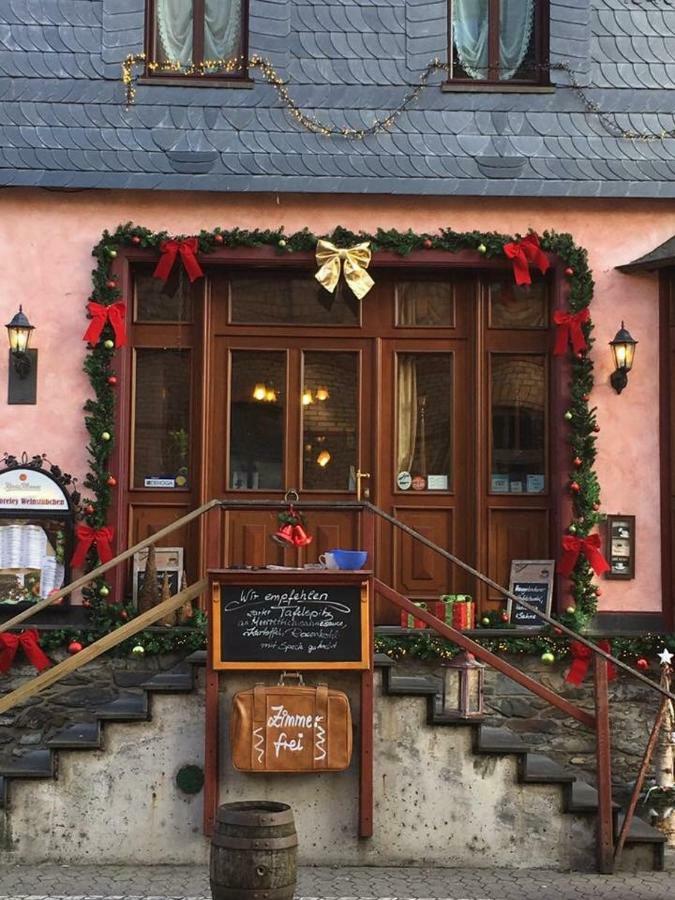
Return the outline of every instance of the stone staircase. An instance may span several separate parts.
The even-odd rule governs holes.
[[[375,790],[376,835],[369,843],[355,840],[354,805],[359,780],[355,762],[343,775],[259,777],[233,772],[223,751],[220,802],[258,796],[289,801],[296,810],[302,861],[307,864],[551,866],[583,870],[593,868],[597,791],[542,753],[534,752],[514,732],[480,723],[461,724],[445,712],[443,679],[434,675],[402,675],[388,656],[376,656],[377,682],[388,703],[376,699]],[[203,693],[200,674],[206,658],[204,652],[193,654],[174,670],[156,673],[138,685],[142,691],[126,692],[95,709],[94,720],[67,725],[42,747],[28,751],[0,768],[0,863],[72,862],[205,863],[209,844],[201,833],[202,795],[187,797],[177,793],[173,779],[177,766],[203,760]],[[664,837],[636,818],[626,845],[622,870],[663,869]],[[358,692],[354,678],[335,674],[330,682],[350,693],[357,723]],[[230,673],[227,692],[251,686],[239,673]],[[330,803],[332,821],[326,822],[325,803]]]

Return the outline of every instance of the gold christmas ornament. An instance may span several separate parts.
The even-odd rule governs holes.
[[[316,259],[317,264],[320,268],[315,277],[324,288],[330,292],[334,292],[339,281],[341,269],[349,287],[358,299],[362,299],[370,290],[375,283],[366,270],[371,260],[370,242],[366,242],[347,249],[335,247],[331,242],[321,239],[317,242]]]

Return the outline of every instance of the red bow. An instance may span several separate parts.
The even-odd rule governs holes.
[[[570,642],[570,651],[573,661],[571,666],[565,678],[565,681],[574,685],[580,685],[584,680],[587,674],[590,662],[594,654],[592,650],[585,645],[577,641]],[[611,645],[609,641],[605,640],[600,640],[597,645],[602,650],[607,653],[611,653]],[[608,663],[608,680],[614,680],[617,674],[615,665],[612,663]]]
[[[537,233],[532,232],[525,237],[518,241],[505,244],[503,248],[505,255],[512,260],[515,281],[517,285],[531,285],[531,278],[529,268],[530,264],[536,265],[543,274],[549,269],[549,262],[545,253],[541,250]]]
[[[204,275],[203,271],[196,258],[198,247],[198,239],[193,237],[182,240],[170,240],[162,242],[160,249],[162,255],[153,273],[153,277],[166,281],[179,254],[190,281],[191,282]]]
[[[109,306],[105,306],[91,300],[87,305],[87,309],[92,319],[82,339],[93,344],[98,342],[106,322],[110,322],[114,332],[116,347],[124,347],[126,343],[125,321],[126,309],[125,303],[119,301]]]
[[[611,568],[600,550],[601,542],[600,535],[596,533],[583,538],[567,535],[562,538],[562,545],[564,553],[558,567],[559,573],[568,577],[572,572],[579,556],[582,552],[598,577]]]
[[[109,562],[113,556],[111,546],[114,531],[112,527],[108,526],[96,529],[86,524],[77,524],[75,530],[78,544],[71,560],[71,567],[80,568],[85,563],[87,552],[94,543],[101,563]]]
[[[38,644],[38,630],[31,629],[18,634],[8,632],[0,633],[0,673],[8,672],[13,663],[17,651],[20,645],[29,662],[40,672],[51,665],[50,661]]]
[[[554,322],[558,327],[553,355],[563,355],[566,351],[569,342],[571,343],[573,351],[577,353],[588,349],[585,337],[581,326],[590,320],[590,309],[586,308],[575,314],[559,311],[554,313]]]

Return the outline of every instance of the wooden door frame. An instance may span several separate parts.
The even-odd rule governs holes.
[[[671,333],[672,329],[670,313],[671,293],[675,288],[675,270],[668,269],[659,271],[659,377],[660,495],[661,553],[661,572],[662,594],[661,613],[665,630],[671,633],[675,627],[675,613],[673,599],[673,529],[672,494],[673,488],[672,469],[672,439],[671,386],[674,373],[672,362]]]
[[[567,492],[568,452],[563,425],[563,414],[569,402],[565,392],[570,373],[570,365],[566,358],[551,356],[550,422],[551,522],[551,554],[557,558],[563,522],[569,519],[571,506]],[[111,522],[114,526],[117,546],[127,546],[130,526],[129,515],[129,498],[132,346],[128,345],[116,352],[115,368],[120,384],[115,411],[116,444],[110,459],[111,472],[117,473],[118,486],[111,503]],[[194,379],[209,386],[201,395],[200,409],[194,411],[194,431],[198,445],[199,478],[194,485],[194,496],[203,503],[211,482],[206,473],[213,440],[208,427],[215,400],[212,375],[214,346],[212,298],[207,288],[203,310],[195,325],[195,350],[199,333],[205,353],[198,354],[200,370]],[[428,276],[435,271],[494,272],[511,272],[508,259],[487,259],[476,251],[467,250],[452,254],[438,250],[421,250],[403,257],[388,251],[378,251],[369,267],[377,282],[377,270],[414,271]],[[315,271],[314,253],[299,252],[283,256],[272,247],[220,249],[200,260],[205,266],[257,269],[298,269]],[[111,268],[124,297],[132,297],[132,266],[138,262],[155,263],[159,257],[155,251],[132,247],[121,248]],[[550,313],[566,309],[566,287],[563,262],[555,255],[549,253],[551,294]],[[321,337],[340,340],[348,336],[366,339],[355,327],[330,326]],[[205,542],[206,530],[202,523],[199,546],[199,566],[204,567],[206,559],[212,559],[214,548]],[[381,346],[374,336],[374,377],[381,372]],[[115,596],[121,595],[122,575],[116,572],[112,578]],[[127,320],[130,334],[132,325],[132,303],[127,303]],[[558,605],[564,609],[563,585],[558,584]],[[381,399],[374,398],[373,413],[378,414]],[[272,332],[283,338],[283,327]],[[551,348],[553,344],[553,327],[549,331]]]

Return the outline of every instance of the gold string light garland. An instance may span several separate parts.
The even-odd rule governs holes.
[[[280,100],[297,122],[308,131],[328,137],[340,137],[362,140],[368,136],[389,131],[401,115],[414,104],[428,84],[431,75],[437,71],[451,73],[451,67],[437,58],[433,59],[422,72],[418,81],[404,96],[400,104],[385,116],[375,120],[371,126],[362,129],[344,128],[328,124],[303,111],[290,94],[286,82],[279,75],[270,61],[258,55],[248,58],[241,56],[228,59],[209,59],[186,66],[176,61],[147,61],[147,68],[150,73],[169,73],[188,76],[226,75],[250,69],[258,69],[267,82],[274,87]],[[623,129],[618,123],[616,114],[604,112],[595,101],[591,100],[579,83],[569,63],[562,62],[540,67],[546,71],[564,71],[570,80],[568,87],[574,90],[584,107],[585,112],[596,116],[608,133],[617,138],[647,142],[675,138],[675,128],[658,132],[643,132]],[[137,81],[139,77],[135,67],[146,63],[146,53],[128,54],[122,64],[122,81],[125,88],[127,109],[135,102]]]

